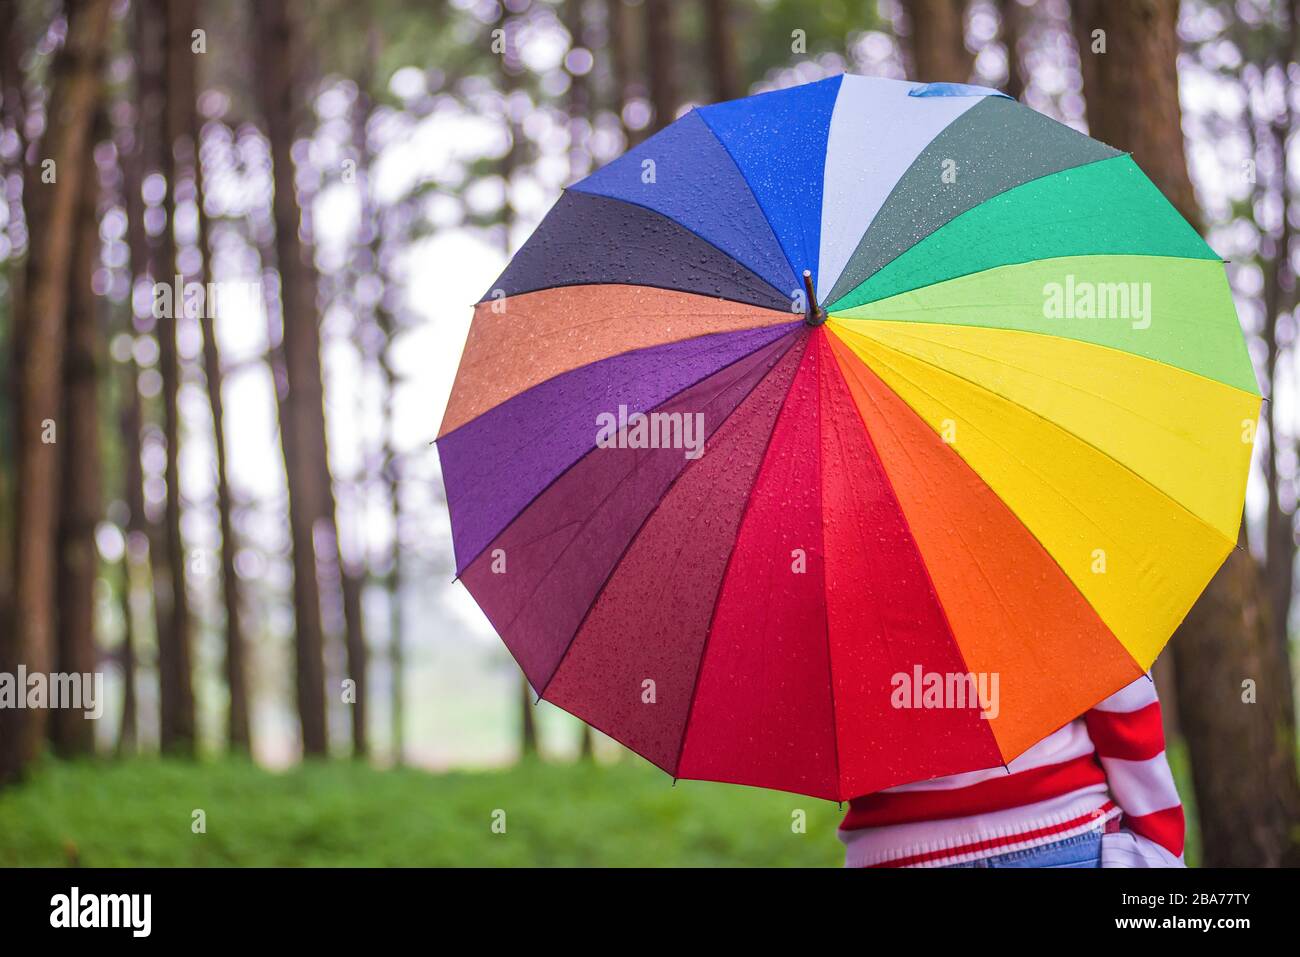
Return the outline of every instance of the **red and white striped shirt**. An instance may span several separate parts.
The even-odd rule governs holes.
[[[1161,712],[1152,681],[1143,676],[1004,766],[900,786],[852,800],[838,835],[847,847],[846,864],[851,867],[930,867],[969,862],[1058,841],[1094,830],[1115,830],[1119,822],[1123,831],[1103,838],[1103,864],[1115,866],[1183,866],[1184,814],[1165,755]]]

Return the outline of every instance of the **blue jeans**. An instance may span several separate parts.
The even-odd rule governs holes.
[[[953,868],[1100,868],[1101,831],[1095,830],[1074,837],[1028,849],[1013,852],[972,862],[948,865]]]

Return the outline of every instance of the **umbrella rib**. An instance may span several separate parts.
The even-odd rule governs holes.
[[[767,210],[754,192],[752,187],[732,152],[727,144],[713,127],[704,113],[697,108],[692,109],[699,114],[704,126],[717,141],[738,173],[740,179],[745,185],[756,206],[762,214],[776,244],[791,271],[792,278],[797,279],[802,269],[792,262],[780,238],[777,234]]]
[[[767,437],[754,481],[747,493],[745,503],[727,559],[713,602],[694,680],[672,773],[676,776],[679,771],[687,735],[693,714],[694,706],[722,593],[731,568],[738,542],[753,501],[753,492],[758,482],[763,462],[767,457],[774,436],[779,425],[779,420],[794,384],[798,377],[797,366],[781,402],[781,410],[774,419],[772,428]],[[808,335],[802,336],[804,352],[798,360],[801,365],[810,344]]]
[[[818,479],[819,524],[821,536],[822,582],[822,608],[825,634],[831,715],[832,743],[835,771],[835,794],[838,801],[843,802],[843,782],[839,749],[839,733],[835,694],[834,666],[830,633],[829,610],[830,599],[826,571],[827,550],[826,545],[825,516],[824,448],[822,440],[825,424],[822,415],[824,392],[820,382],[822,376],[832,373],[823,367],[824,362],[835,363],[835,358],[830,353],[829,344],[822,341],[819,345],[818,434]],[[824,341],[826,332],[820,333]]]
[[[642,531],[657,510],[657,506],[650,509],[612,564],[607,575],[595,592],[560,656],[539,693],[539,699],[544,699],[549,686],[567,658],[568,654],[596,604],[631,548],[639,538]],[[799,330],[786,334],[792,340],[780,353],[769,370],[760,377],[711,434],[715,435],[736,412],[796,344]],[[675,476],[664,491],[665,497],[694,464],[693,460]]]

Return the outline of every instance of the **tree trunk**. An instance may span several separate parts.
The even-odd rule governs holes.
[[[389,657],[392,679],[391,720],[394,760],[400,766],[405,760],[405,674],[404,617],[402,605],[403,567],[401,532],[404,520],[401,496],[402,470],[396,440],[396,393],[398,378],[395,362],[396,326],[392,313],[381,297],[376,313],[376,320],[383,337],[384,345],[378,357],[383,385],[383,438],[381,454],[383,484],[389,503],[392,527],[388,574],[386,580],[386,596],[389,615]],[[382,276],[384,271],[379,224],[375,221],[371,244],[372,262]]]
[[[325,444],[325,421],[322,415],[320,422],[321,436],[319,465],[327,494],[325,519],[333,526],[343,608],[348,676],[354,683],[355,693],[349,708],[354,758],[366,758],[369,754],[368,730],[369,724],[369,652],[365,633],[364,594],[369,578],[368,560],[364,547],[359,541],[346,548],[339,532],[341,521]],[[369,35],[367,79],[359,88],[367,123],[374,110],[368,91],[381,50],[381,35],[373,29]],[[376,227],[373,236],[373,266],[378,273],[382,271],[380,255],[381,237]],[[367,164],[366,184],[368,189],[370,156],[364,122],[359,137],[361,150]],[[393,332],[390,328],[384,340],[391,344]],[[367,194],[366,203],[371,206],[373,199]],[[388,384],[390,402],[392,385],[391,380]],[[395,537],[394,550],[399,548]]]
[[[1199,229],[1201,216],[1185,161],[1177,71],[1179,44],[1176,28],[1178,9],[1177,0],[1131,0],[1121,3],[1075,0],[1076,36],[1091,38],[1093,30],[1104,30],[1105,53],[1092,53],[1093,40],[1079,49],[1080,61],[1090,65],[1084,74],[1086,111],[1090,136],[1117,148],[1131,151],[1136,162],[1187,220]]]
[[[122,557],[122,712],[117,741],[118,753],[130,752],[138,746],[139,725],[136,710],[136,672],[139,662],[139,635],[133,603],[135,554],[143,553],[152,583],[153,565],[162,557],[144,507],[144,471],[140,455],[144,425],[144,403],[139,390],[139,370],[133,355],[122,367],[120,424],[122,436],[122,500],[126,506],[126,550]],[[123,204],[126,209],[126,241],[130,262],[131,286],[152,276],[157,270],[144,220],[143,175],[148,165],[159,161],[162,90],[161,63],[162,26],[150,4],[137,3],[131,8],[135,109],[128,135],[117,149],[121,156]],[[154,328],[152,313],[135,314],[134,294],[127,304],[126,330],[133,338]],[[159,636],[166,630],[165,615],[151,585],[148,591]]]
[[[677,81],[677,68],[674,55],[677,41],[674,30],[675,0],[643,0],[647,73],[653,117],[652,131],[660,130],[675,121],[677,108],[680,102]]]
[[[0,117],[4,127],[19,139],[17,154],[20,162],[24,152],[26,110],[24,101],[22,61],[28,47],[28,39],[23,32],[18,2],[0,5],[0,63],[0,101],[3,107]],[[14,196],[10,195],[6,201],[13,203]],[[9,229],[15,224],[16,220],[10,220]],[[21,215],[20,207],[17,211]]]
[[[315,537],[317,527],[339,547],[326,445],[315,276],[299,233],[301,214],[296,193],[292,148],[298,112],[295,72],[297,57],[296,29],[287,4],[253,3],[254,45],[258,69],[257,86],[271,149],[274,188],[273,211],[277,267],[281,278],[280,302],[283,321],[283,348],[287,393],[281,403],[281,438],[288,482],[290,522],[293,552],[297,699],[305,755],[324,756],[328,748],[323,650],[324,636]]]
[[[118,753],[134,752],[138,746],[138,697],[137,692],[138,642],[137,622],[132,599],[134,594],[133,555],[143,543],[147,557],[150,539],[143,489],[142,449],[143,411],[136,361],[133,356],[123,363],[119,420],[122,443],[123,472],[122,476],[127,546],[123,554],[121,606],[124,622],[121,662],[123,681],[123,701],[118,738]],[[124,202],[127,219],[127,241],[132,285],[153,274],[152,250],[146,228],[142,185],[147,158],[156,153],[158,138],[156,105],[159,101],[155,38],[160,28],[149,19],[149,11],[137,3],[133,8],[133,29],[135,114],[129,143],[120,144]],[[126,331],[134,337],[141,331],[132,296],[127,305]]]
[[[22,314],[22,271],[10,266],[4,270],[8,283],[5,320],[0,326],[0,402],[5,411],[0,418],[0,628],[9,628],[12,620],[14,594],[16,491],[17,480],[16,429],[18,418],[14,411],[18,405],[18,381],[20,369],[17,359],[16,317]],[[0,175],[6,183],[13,176],[23,177],[24,171],[24,146],[23,129],[26,112],[23,105],[21,58],[26,48],[20,27],[18,3],[0,4],[0,130],[19,139],[14,161],[0,165]],[[5,232],[10,242],[11,257],[18,255],[20,245],[17,241],[24,216],[20,193],[7,189],[6,203],[8,216]],[[0,663],[5,659],[5,640],[0,636]]]
[[[632,78],[635,74],[634,62],[635,50],[632,33],[632,13],[625,0],[607,0],[608,45],[609,71],[611,82],[610,108],[618,116],[621,128],[628,145],[634,145],[640,134],[627,126],[625,110],[634,92]]]
[[[162,155],[166,138],[164,116],[167,105],[166,55],[167,31],[159,0],[139,0],[134,6],[135,57],[137,81],[137,125],[139,140],[139,176],[162,169]],[[165,512],[155,515],[152,509],[140,513],[139,523],[146,537],[149,574],[149,590],[155,644],[153,662],[160,687],[162,678],[158,650],[164,636],[169,634],[172,601],[170,589],[170,569],[165,542]],[[141,198],[139,208],[140,237],[132,257],[140,263],[134,270],[151,282],[163,279],[171,283],[172,277],[161,277],[167,265],[161,248],[162,237],[151,237],[143,230],[144,206]],[[151,407],[156,400],[148,402],[139,399],[138,428],[134,437],[143,450],[146,426],[153,427],[155,415]],[[151,308],[136,321],[136,333],[152,335],[157,342],[160,334],[160,325]]]
[[[1300,787],[1297,783],[1293,710],[1279,677],[1287,667],[1273,638],[1256,562],[1246,548],[1233,552],[1172,638],[1180,726],[1190,752],[1205,866],[1274,864],[1296,852],[1292,827],[1300,810]],[[1092,64],[1084,73],[1088,120],[1093,137],[1130,152],[1179,212],[1199,229],[1200,216],[1185,159],[1178,96],[1178,0],[1136,0],[1123,4],[1085,0],[1075,4],[1076,36],[1091,36],[1093,30],[1104,30],[1106,53],[1081,48],[1081,59]],[[1258,703],[1243,700],[1245,682],[1252,682]]]
[[[247,752],[251,750],[251,741],[242,611],[241,584],[236,569],[238,541],[234,526],[234,504],[228,474],[222,391],[222,367],[215,327],[216,316],[205,315],[200,320],[202,332],[204,378],[213,427],[217,503],[221,545],[220,561],[223,605],[225,614],[225,676],[228,694],[227,743],[232,750]],[[189,151],[198,219],[198,241],[203,263],[199,281],[205,285],[214,280],[213,261],[208,219],[204,206],[205,191],[201,157],[201,123],[196,96],[188,100]],[[190,56],[190,87],[197,93],[200,88],[197,72],[199,57]]]
[[[389,499],[393,531],[387,589],[390,637],[389,651],[392,676],[392,730],[394,759],[399,766],[404,763],[405,749],[405,687],[404,618],[402,606],[402,555],[400,531],[403,520],[400,492],[400,468],[393,439],[395,378],[393,374],[390,354],[383,357],[385,376],[385,437],[384,454],[386,491]]]
[[[1295,120],[1289,96],[1283,98],[1281,111],[1268,125],[1268,138],[1277,182],[1276,201],[1283,212],[1272,255],[1264,267],[1264,320],[1262,332],[1270,400],[1265,408],[1269,447],[1264,469],[1268,495],[1265,516],[1265,562],[1264,575],[1276,640],[1289,661],[1289,620],[1294,588],[1297,541],[1294,489],[1286,495],[1280,465],[1297,454],[1296,437],[1286,435],[1284,401],[1278,402],[1277,385],[1286,375],[1285,368],[1296,356],[1294,343],[1288,349],[1279,340],[1279,319],[1293,311],[1297,303],[1296,275],[1291,260],[1294,232],[1291,209],[1293,197],[1287,151]],[[1300,11],[1296,0],[1286,2],[1287,29],[1283,32],[1276,59],[1283,75],[1289,75],[1300,45]],[[1263,182],[1256,187],[1257,201],[1267,202],[1270,190]]]
[[[218,515],[221,538],[221,562],[222,596],[226,619],[225,674],[228,693],[227,742],[232,749],[246,752],[251,749],[251,739],[246,668],[246,650],[242,617],[242,590],[236,567],[238,540],[234,526],[234,501],[228,478],[227,455],[224,427],[221,359],[213,320],[203,320],[202,324],[204,376],[213,427]],[[199,239],[204,264],[202,282],[210,282],[212,257],[206,214],[199,213]],[[195,202],[201,211],[203,206],[202,174],[196,153],[195,179]],[[194,143],[198,144],[198,131],[196,127]]]
[[[1284,483],[1279,466],[1296,455],[1295,440],[1286,434],[1286,411],[1280,404],[1276,385],[1286,377],[1285,366],[1295,355],[1294,349],[1284,349],[1278,339],[1278,320],[1295,309],[1295,280],[1289,262],[1293,231],[1289,216],[1283,216],[1273,260],[1264,264],[1264,320],[1265,367],[1268,371],[1268,401],[1263,410],[1269,444],[1264,463],[1264,475],[1267,491],[1264,532],[1265,548],[1264,580],[1275,637],[1284,655],[1289,656],[1289,619],[1294,588],[1297,541],[1295,512],[1284,505]],[[1280,192],[1281,209],[1291,209],[1291,192],[1287,173],[1282,173]],[[1282,163],[1284,137],[1278,137],[1278,161]]]
[[[1255,561],[1245,549],[1234,552],[1173,638],[1181,728],[1192,758],[1192,773],[1201,833],[1202,865],[1210,867],[1271,867],[1300,865],[1300,851],[1294,830],[1300,815],[1293,733],[1288,729],[1278,672],[1280,665]]]
[[[1101,28],[1096,25],[1095,6],[1097,0],[1071,0],[1071,23],[1076,43],[1082,88],[1085,92],[1099,89],[1102,81],[1098,76],[1099,65],[1104,55],[1098,52],[1106,42],[1104,33],[1093,34]],[[1101,138],[1090,128],[1089,133],[1095,138]],[[1086,115],[1085,103],[1085,118],[1091,126],[1092,118]]]
[[[582,134],[588,127],[591,109],[591,91],[587,76],[574,76],[570,85],[566,103],[571,137],[569,151],[569,183],[576,182],[589,172],[592,160],[588,145]],[[582,0],[566,0],[565,5],[566,26],[575,46],[585,46],[586,26]],[[579,729],[579,755],[583,758],[589,758],[593,752],[592,731],[584,721]]]
[[[98,562],[95,530],[103,515],[98,390],[103,363],[100,324],[100,300],[93,289],[93,276],[99,260],[98,177],[92,165],[81,187],[78,233],[74,242],[64,367],[62,424],[64,447],[59,515],[56,618],[56,671],[67,674],[92,675],[97,669],[95,598]],[[94,722],[87,720],[82,710],[64,707],[54,710],[49,731],[56,752],[63,756],[89,755],[95,750]],[[106,115],[102,108],[97,110],[90,149],[99,136],[107,132]]]
[[[341,546],[338,555],[340,572],[349,678],[354,682],[355,696],[349,706],[349,714],[354,758],[365,758],[369,753],[367,730],[368,720],[368,654],[363,630],[365,573],[362,569],[346,565]]]
[[[15,330],[22,344],[16,428],[18,467],[15,543],[13,620],[0,629],[0,670],[15,673],[20,663],[32,672],[48,672],[53,652],[56,536],[58,524],[59,444],[43,441],[47,421],[57,424],[60,405],[71,258],[79,193],[90,166],[89,136],[91,122],[102,85],[102,69],[109,29],[109,0],[68,0],[68,35],[51,68],[49,115],[38,159],[54,161],[55,182],[41,183],[39,170],[29,181],[42,192],[39,219],[28,218],[32,246],[27,260],[21,333]],[[41,748],[48,714],[42,709],[4,709],[0,711],[0,782],[16,777]]]
[[[193,755],[195,744],[195,709],[192,685],[191,629],[185,548],[181,532],[182,499],[179,470],[180,420],[178,404],[181,370],[176,338],[177,318],[184,308],[184,297],[179,296],[159,319],[157,327],[166,453],[165,475],[166,495],[163,528],[166,580],[155,594],[165,591],[164,631],[158,635],[160,710],[160,746],[164,752]],[[170,283],[181,273],[174,230],[179,174],[175,156],[179,141],[188,137],[190,112],[194,95],[189,34],[194,22],[190,0],[170,0],[162,5],[165,27],[165,89],[164,136],[160,153],[162,173],[168,187],[164,203],[165,220],[161,238],[162,282]]]
[[[512,238],[515,215],[512,192],[514,174],[519,162],[519,133],[508,110],[503,110],[502,120],[506,127],[510,144],[500,160],[500,174],[505,185],[504,199],[501,212],[503,252],[508,260],[513,251]],[[518,85],[518,71],[522,69],[515,46],[515,24],[507,13],[503,13],[498,25],[503,32],[504,52],[500,60],[500,77],[503,94],[508,98]],[[526,677],[521,674],[519,682],[520,724],[520,749],[522,757],[536,753],[536,733],[533,712],[534,703]]]
[[[364,627],[364,595],[369,576],[367,558],[360,536],[355,536],[347,546],[340,531],[343,524],[324,442],[325,420],[321,418],[321,458],[318,465],[322,472],[322,483],[326,493],[324,520],[333,528],[334,544],[332,555],[337,572],[342,609],[348,677],[353,683],[355,693],[347,700],[353,758],[363,759],[369,755],[369,656]],[[367,144],[367,127],[375,109],[369,93],[381,47],[380,34],[372,28],[367,35],[366,66],[357,84],[353,137],[358,151],[357,185],[361,191],[362,217],[371,224],[371,260],[377,275],[380,270],[380,249],[382,238],[375,220],[369,173],[372,158]],[[390,342],[392,334],[389,330],[385,338]],[[313,271],[313,287],[318,280]]]
[[[123,619],[122,643],[120,657],[123,685],[123,701],[116,741],[115,752],[118,757],[135,753],[138,747],[137,727],[136,649],[138,644],[133,600],[134,592],[131,557],[128,537],[128,547],[124,549],[120,567],[120,595],[119,606]]]
[[[902,0],[909,22],[909,45],[915,79],[921,82],[968,82],[974,70],[974,56],[965,44],[965,0]]]
[[[521,728],[520,743],[520,758],[527,758],[535,756],[539,753],[537,732],[534,712],[536,705],[531,689],[526,679],[521,678],[519,687],[520,697]]]
[[[568,183],[573,183],[585,176],[590,170],[591,156],[587,139],[591,109],[591,92],[590,73],[571,77],[565,103],[570,138],[568,151],[569,169]],[[564,11],[565,25],[574,47],[586,47],[586,28],[582,0],[565,0]]]
[[[729,0],[707,0],[706,7],[710,81],[711,94],[715,102],[739,98],[743,93],[734,40],[734,29],[731,17],[731,5]]]
[[[1026,79],[1019,52],[1020,41],[1022,36],[1026,9],[1016,0],[997,0],[1000,22],[1000,36],[1006,51],[1008,76],[1004,91],[1016,100],[1023,100],[1026,87]]]
[[[375,199],[371,173],[374,159],[368,138],[369,126],[376,109],[369,92],[375,80],[375,68],[382,45],[378,30],[371,28],[366,66],[357,80],[358,95],[353,108],[353,139],[357,165],[357,183],[361,204],[361,219],[368,234],[369,264],[374,276],[379,279],[385,291],[374,306],[373,319],[383,344],[377,351],[358,344],[364,356],[372,356],[382,378],[382,436],[379,447],[380,475],[366,474],[366,482],[382,482],[389,501],[393,532],[385,588],[389,616],[388,635],[392,688],[390,720],[394,761],[400,766],[404,761],[404,667],[401,598],[401,526],[400,477],[395,444],[395,396],[397,377],[393,356],[397,329],[385,292],[390,288],[384,257],[384,231]],[[368,560],[358,560],[359,567],[345,577],[345,600],[355,607],[355,619],[360,620],[364,584],[368,576]],[[354,751],[359,757],[369,752],[365,732],[368,708],[363,694],[358,694],[353,715]],[[364,661],[365,650],[362,646],[360,659]],[[357,544],[358,551],[364,552],[364,545]]]

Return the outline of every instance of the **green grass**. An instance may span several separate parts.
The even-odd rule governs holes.
[[[1199,826],[1192,783],[1190,761],[1185,744],[1181,741],[1170,742],[1167,751],[1167,756],[1178,791],[1183,803],[1186,825],[1186,842],[1184,857],[1189,867],[1196,867],[1200,865],[1200,845]]]
[[[673,787],[670,777],[629,758],[612,765],[525,763],[504,771],[433,774],[412,770],[378,770],[347,762],[312,763],[279,773],[230,759],[193,763],[139,758],[123,762],[44,762],[28,781],[0,793],[0,866],[423,866],[674,866],[779,865],[836,866],[843,860],[834,829],[840,815],[835,805],[809,798],[717,784],[682,782]],[[792,811],[807,812],[806,834],[792,832]],[[191,831],[195,808],[206,812],[206,834]],[[493,813],[505,811],[505,834],[492,833]]]
[[[505,770],[434,774],[408,769],[380,770],[344,761],[310,763],[276,773],[242,760],[224,759],[193,763],[154,759],[65,763],[47,759],[24,784],[0,792],[0,866],[650,866],[839,866],[843,856],[834,832],[841,815],[834,804],[799,796],[703,782],[678,783],[636,758],[605,765],[524,763]],[[1191,795],[1184,752],[1173,747],[1170,760],[1185,800]],[[1188,863],[1199,859],[1194,809],[1188,800]],[[206,815],[206,834],[191,830],[196,808]],[[798,834],[791,826],[797,810],[806,811],[806,831]],[[493,833],[493,814],[505,811],[505,833]]]

